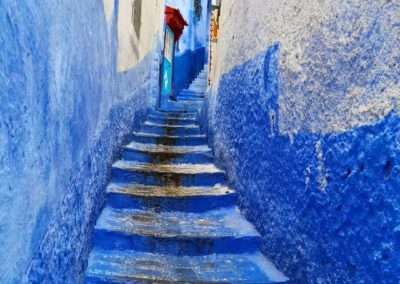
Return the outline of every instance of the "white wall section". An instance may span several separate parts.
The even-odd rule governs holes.
[[[103,0],[104,12],[107,23],[108,24],[110,24],[114,10],[114,6],[115,0]]]
[[[159,19],[163,19],[164,8],[162,0],[120,0],[118,10],[118,41],[119,45],[118,56],[118,71],[123,72],[133,67],[147,54],[151,51],[153,35],[161,30],[161,25]]]

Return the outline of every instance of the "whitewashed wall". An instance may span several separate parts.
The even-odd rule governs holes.
[[[223,0],[220,25],[219,52],[220,56],[216,74],[217,79],[224,73],[254,56],[276,42],[280,42],[280,94],[279,98],[280,112],[280,132],[291,135],[303,130],[318,132],[343,131],[353,126],[373,121],[387,114],[394,108],[399,109],[400,93],[398,78],[400,67],[398,63],[400,40],[399,33],[400,11],[399,3],[382,0],[324,1],[302,0],[275,1],[271,0]]]
[[[135,31],[134,24],[135,10],[134,12],[135,1],[141,1],[139,0],[120,0],[118,10],[118,42],[119,46],[118,53],[118,70],[121,72],[128,70],[140,61],[147,54],[151,51],[152,45],[153,35],[159,32],[162,27],[164,12],[163,0],[142,0],[141,19],[140,32],[140,36],[138,37]]]

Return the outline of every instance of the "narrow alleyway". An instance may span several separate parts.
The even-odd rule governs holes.
[[[375,0],[329,1],[220,0],[113,0],[22,1],[0,0],[0,256],[0,283],[272,283],[400,283],[400,1]]]
[[[123,159],[113,164],[112,179],[107,190],[107,204],[97,222],[94,233],[94,244],[86,274],[87,283],[163,282],[198,283],[226,282],[237,283],[264,283],[283,282],[287,280],[259,251],[260,235],[249,222],[243,218],[236,204],[236,193],[225,185],[225,173],[214,166],[212,152],[208,147],[206,137],[202,135],[196,121],[197,111],[202,102],[206,85],[206,73],[204,69],[193,82],[190,87],[179,94],[176,102],[170,101],[170,111],[152,111],[148,116],[139,133],[133,133],[133,142],[123,149]]]

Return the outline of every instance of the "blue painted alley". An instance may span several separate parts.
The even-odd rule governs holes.
[[[1,0],[0,8],[0,283],[290,283],[399,284],[400,278],[400,2],[384,0],[287,0]]]

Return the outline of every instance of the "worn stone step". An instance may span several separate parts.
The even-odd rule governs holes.
[[[206,87],[202,88],[203,87],[195,87],[197,88],[191,87],[189,90],[193,93],[197,93],[204,94],[206,90]]]
[[[253,284],[258,283],[282,283],[288,280],[283,274],[278,271],[274,265],[259,252],[240,254],[213,254],[198,256],[177,256],[162,254],[146,253],[135,251],[104,250],[96,248],[90,255],[86,277],[86,283],[92,284],[97,283],[211,283],[241,283],[245,284],[249,283]]]
[[[260,243],[260,235],[251,224],[242,217],[237,207],[223,208],[200,213],[176,212],[160,212],[126,209],[117,209],[109,207],[105,207],[96,224],[94,232],[94,246],[105,249],[134,250],[148,252],[168,253],[174,255],[200,255],[214,253],[250,253],[258,250]]]
[[[183,100],[198,101],[200,102],[204,100],[204,96],[190,95],[181,94],[177,96],[177,101]]]
[[[178,96],[177,99],[178,103],[179,101],[182,102],[187,102],[191,101],[192,102],[202,102],[203,100],[204,99],[194,98],[182,96]]]
[[[211,150],[208,146],[172,146],[162,145],[146,144],[133,142],[123,148],[123,159],[129,161],[135,161],[143,163],[212,163],[213,157]]]
[[[182,100],[194,101],[198,101],[200,102],[204,100],[204,96],[190,95],[181,94],[177,96],[177,101]]]
[[[177,125],[196,125],[197,123],[197,119],[195,118],[170,118],[160,117],[152,115],[148,115],[147,117],[147,121],[158,124]]]
[[[197,92],[192,91],[188,92],[182,92],[177,95],[177,97],[181,96],[195,98],[200,99],[204,98],[204,92]]]
[[[193,89],[203,89],[203,88],[205,89],[207,85],[207,80],[198,80],[194,82],[189,86],[188,91],[189,89],[189,91]]]
[[[177,98],[182,97],[188,97],[192,98],[203,99],[204,97],[204,92],[195,92],[189,91],[187,92],[182,92],[177,95]]]
[[[190,83],[190,87],[197,86],[205,86],[207,81],[207,78],[205,77],[203,78],[196,78],[192,83],[191,85]]]
[[[146,122],[142,125],[141,132],[159,135],[175,136],[194,135],[200,135],[200,129],[198,125],[187,125],[181,126],[173,125],[161,124],[157,124],[149,122]]]
[[[188,91],[198,93],[204,92],[206,90],[207,86],[207,82],[205,81],[203,82],[199,82],[190,86],[188,89]]]
[[[201,93],[205,91],[207,87],[207,83],[205,82],[201,82],[203,83],[195,84],[191,85],[188,89],[188,91],[196,93]]]
[[[204,95],[194,95],[190,93],[184,94],[180,93],[182,94],[177,95],[177,100],[179,100],[181,98],[189,98],[193,100],[199,100],[199,101],[204,99]]]
[[[204,92],[199,92],[191,91],[187,90],[189,91],[181,92],[177,95],[180,96],[187,96],[195,98],[200,98],[204,97]]]
[[[190,111],[188,112],[198,111],[202,108],[203,104],[203,101],[199,102],[195,102],[187,101],[183,102],[171,101],[161,101],[161,108],[163,109],[167,109],[173,111]]]
[[[107,205],[114,208],[124,209],[125,208],[145,210],[152,210],[156,212],[168,211],[202,212],[225,207],[230,207],[235,205],[236,200],[236,196],[235,192],[227,187],[218,184],[212,187],[193,187],[171,186],[151,186],[139,184],[117,184],[111,183],[107,189]]]
[[[177,136],[157,135],[140,132],[138,133],[132,133],[132,140],[136,142],[143,143],[161,145],[168,145],[185,146],[189,146],[206,145],[207,141],[205,135],[195,135]]]
[[[202,92],[197,92],[189,89],[185,89],[183,90],[179,93],[190,94],[202,95]]]
[[[195,78],[191,84],[191,85],[197,82],[203,82],[207,80],[207,78],[208,80],[207,75],[203,74],[205,75],[202,74]]]
[[[216,168],[214,164],[158,164],[138,163],[122,160],[113,164],[112,171],[112,181],[116,183],[136,183],[141,184],[163,186],[167,185],[174,186],[212,186],[225,183],[225,174],[221,169]]]
[[[186,112],[184,111],[179,111],[169,112],[152,110],[147,114],[150,115],[162,118],[169,118],[176,119],[185,118],[196,119],[197,115],[197,111]]]

